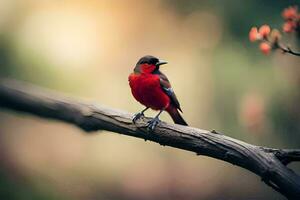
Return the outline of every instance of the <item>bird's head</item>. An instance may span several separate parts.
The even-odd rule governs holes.
[[[160,65],[167,64],[167,62],[163,60],[161,60],[153,56],[148,55],[139,59],[139,60],[136,65],[134,69],[134,72],[139,73],[147,73],[149,74],[154,72],[159,69]]]

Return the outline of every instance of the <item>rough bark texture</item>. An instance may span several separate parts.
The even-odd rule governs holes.
[[[161,122],[153,132],[148,132],[146,128],[148,118],[143,118],[133,125],[132,120],[133,115],[125,112],[113,109],[80,102],[70,98],[65,97],[54,92],[43,89],[20,82],[9,80],[0,80],[0,106],[9,109],[30,113],[41,117],[59,120],[73,124],[88,132],[100,130],[105,130],[156,142],[160,144],[169,146],[194,152],[198,155],[203,155],[222,160],[241,167],[247,169],[261,177],[262,181],[289,199],[300,199],[300,177],[293,171],[286,166],[291,162],[300,160],[300,150],[294,149],[276,149],[252,145],[229,137],[214,131],[209,131]]]

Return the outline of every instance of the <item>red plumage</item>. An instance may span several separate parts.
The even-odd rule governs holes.
[[[167,111],[170,115],[175,123],[183,125],[188,125],[181,116],[177,109],[181,111],[179,103],[175,94],[171,86],[169,81],[165,75],[159,71],[159,66],[167,62],[162,62],[158,59],[152,56],[145,56],[140,59],[137,64],[135,68],[133,73],[129,75],[129,84],[131,88],[132,93],[136,100],[147,107],[146,109],[139,113],[135,116],[134,121],[140,117],[147,108],[150,108],[154,110]],[[153,129],[158,122],[155,122],[152,128]],[[160,112],[156,117],[158,119]]]
[[[170,104],[170,99],[166,93],[165,93],[161,87],[160,82],[160,77],[156,74],[138,74],[132,73],[129,77],[129,82],[131,89],[132,93],[136,100],[147,107],[149,107],[155,110],[161,110],[168,107]]]

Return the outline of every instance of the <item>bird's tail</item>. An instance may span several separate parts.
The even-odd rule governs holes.
[[[165,110],[169,113],[169,114],[173,120],[175,124],[178,124],[188,126],[188,125],[179,112],[176,107],[170,106],[169,107],[169,108]]]

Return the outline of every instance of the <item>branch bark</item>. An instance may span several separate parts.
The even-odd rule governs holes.
[[[160,144],[194,152],[198,155],[204,155],[225,161],[251,171],[261,177],[263,181],[275,190],[289,199],[300,199],[300,176],[286,166],[289,162],[300,161],[300,149],[277,149],[258,146],[246,143],[219,133],[215,131],[209,131],[162,122],[157,126],[153,132],[149,133],[146,127],[148,118],[144,118],[140,120],[135,124],[132,123],[132,114],[118,110],[81,102],[64,96],[57,93],[36,87],[31,85],[16,81],[8,80],[0,80],[0,107],[30,113],[41,117],[59,120],[75,125],[87,132],[101,130],[105,130],[156,142]]]

